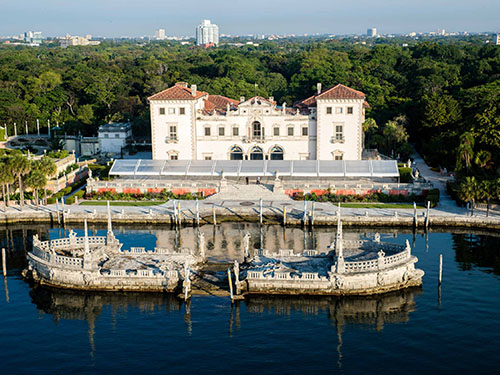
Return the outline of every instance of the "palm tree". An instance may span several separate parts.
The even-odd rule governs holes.
[[[26,185],[33,189],[33,193],[36,205],[36,210],[40,209],[39,208],[39,189],[40,189],[46,186],[47,182],[46,176],[40,167],[40,162],[33,162],[32,168],[30,172],[26,178]]]
[[[489,217],[490,203],[491,198],[493,198],[495,194],[495,181],[491,180],[484,180],[479,183],[479,188],[477,192],[477,195],[478,199],[486,199],[487,203],[487,209],[486,216]]]
[[[27,158],[22,155],[15,155],[10,161],[10,168],[13,174],[18,178],[20,195],[20,208],[22,212],[24,204],[24,193],[22,180],[23,176],[27,175],[30,171],[31,167],[31,163]]]
[[[471,216],[473,215],[473,211],[476,198],[477,198],[478,186],[477,180],[473,177],[466,177],[462,182],[459,187],[458,196],[464,201],[471,203]]]
[[[5,159],[0,165],[0,183],[2,186],[2,193],[4,204],[4,212],[5,212],[8,205],[9,197],[9,192],[8,185],[14,183],[15,179]]]
[[[460,138],[460,144],[457,151],[458,158],[457,159],[457,169],[460,169],[462,166],[462,162],[464,163],[467,170],[470,168],[473,156],[474,141],[474,137],[472,133],[466,131]]]
[[[57,167],[52,158],[47,157],[43,157],[39,162],[39,166],[40,170],[44,173],[47,181],[49,179],[56,174],[57,170]],[[44,187],[43,185],[44,191],[44,204],[48,203],[47,202],[47,194],[46,183]]]

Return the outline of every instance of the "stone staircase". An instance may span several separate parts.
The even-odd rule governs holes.
[[[290,200],[291,198],[287,195],[281,192],[273,192],[271,186],[270,188],[263,184],[248,184],[250,185],[242,184],[229,184],[222,188],[220,192],[207,198],[208,201],[213,200],[221,201],[222,200],[257,201],[261,198],[267,201],[275,201]]]

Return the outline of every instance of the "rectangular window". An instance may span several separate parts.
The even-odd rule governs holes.
[[[327,107],[326,110],[327,115],[328,114],[332,114],[332,107]]]
[[[343,125],[336,125],[335,128],[335,139],[338,141],[342,141],[343,139]]]
[[[302,130],[302,136],[308,136],[308,129],[307,127],[303,127]]]
[[[343,112],[343,108],[341,107],[336,107],[336,114],[342,114]]]
[[[175,108],[168,108],[168,114],[175,114]]]
[[[175,154],[170,156],[170,160],[178,160],[178,155]]]
[[[225,134],[225,128],[221,127],[218,129],[218,132],[219,136],[224,136]]]
[[[119,133],[115,133],[115,138],[120,138],[120,134]]]
[[[209,127],[205,127],[204,130],[204,132],[205,136],[209,136],[211,135],[211,131]]]
[[[109,134],[105,133],[104,136],[104,138],[108,138],[109,136]]]
[[[280,134],[280,129],[279,127],[275,127],[273,130],[274,137],[275,136],[279,136]]]
[[[289,127],[288,130],[288,136],[293,136],[294,134],[294,129],[293,127]]]
[[[179,110],[179,114],[181,115],[185,115],[185,109],[184,107],[180,107]]]
[[[347,107],[347,114],[353,114],[353,107],[351,106],[352,107]]]
[[[172,125],[170,126],[169,127],[169,136],[171,141],[177,140],[177,126],[173,125]]]
[[[336,154],[334,157],[335,160],[343,160],[343,155],[341,154]]]
[[[205,155],[204,160],[212,160],[212,156],[206,156]]]
[[[237,127],[233,127],[232,132],[233,136],[239,136],[239,128]]]
[[[165,115],[165,108],[161,107],[160,109],[159,107],[159,114],[161,115]]]

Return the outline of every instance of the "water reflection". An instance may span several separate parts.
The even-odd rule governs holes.
[[[325,311],[338,331],[342,331],[346,325],[351,324],[367,325],[372,326],[378,331],[382,330],[385,324],[409,322],[410,313],[416,310],[415,296],[423,292],[418,287],[381,295],[358,297],[309,297],[267,296],[250,296],[247,301],[248,309],[251,314],[260,314],[271,313],[279,315],[289,315],[295,312],[311,315],[319,315]]]
[[[471,270],[474,266],[477,267],[487,268],[485,271],[500,275],[500,237],[486,236],[479,236],[471,234],[452,234],[453,245],[456,255],[456,259],[461,269],[465,271]]]

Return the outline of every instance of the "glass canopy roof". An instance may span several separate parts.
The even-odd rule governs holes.
[[[223,174],[228,177],[265,176],[296,177],[398,177],[399,173],[396,160],[274,160],[220,160],[216,161],[200,160],[165,160],[119,159],[114,162],[109,174],[116,176],[208,176],[219,176]]]

